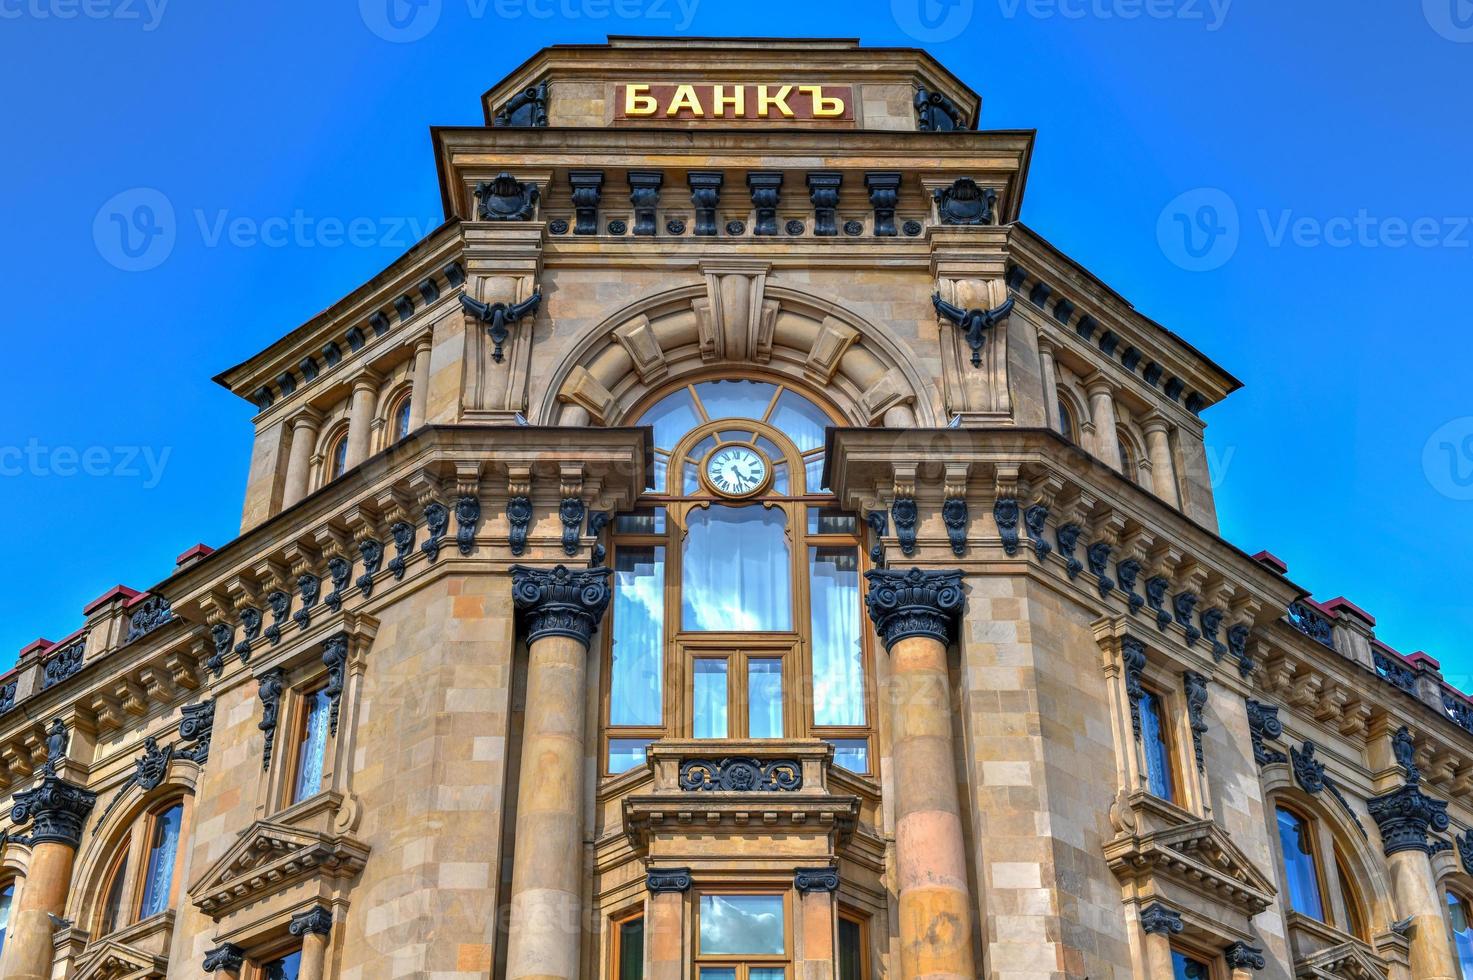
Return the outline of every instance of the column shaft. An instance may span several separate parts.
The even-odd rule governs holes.
[[[300,964],[297,980],[322,980],[326,975],[326,964],[329,935],[312,932],[303,936]]]
[[[580,906],[583,853],[583,820],[584,726],[587,644],[566,635],[545,635],[529,644],[525,717],[516,822],[516,847],[513,868],[507,974],[509,979],[542,978],[577,980],[582,939]]]
[[[1401,916],[1412,920],[1410,958],[1410,974],[1418,980],[1454,980],[1459,977],[1459,970],[1453,959],[1451,940],[1429,857],[1424,850],[1410,849],[1395,852],[1388,856],[1388,863],[1396,905]]]
[[[1118,470],[1122,468],[1115,410],[1113,400],[1113,385],[1107,380],[1097,376],[1087,388],[1090,405],[1091,420],[1095,430],[1093,451],[1096,457]]]
[[[1144,425],[1148,456],[1150,460],[1153,488],[1156,495],[1173,506],[1179,506],[1179,497],[1169,440],[1168,423],[1159,417],[1147,419]]]
[[[361,378],[354,384],[351,401],[346,465],[350,470],[368,458],[370,451],[374,404],[377,392],[377,384],[373,379]]]
[[[27,875],[21,887],[19,899],[7,933],[3,959],[3,980],[49,980],[52,974],[54,943],[51,916],[63,917],[75,855],[75,848],[63,843],[50,841],[34,845]]]
[[[309,492],[311,463],[319,431],[320,419],[305,415],[297,418],[293,423],[291,444],[283,497],[283,508],[289,507],[303,499]]]
[[[1058,409],[1059,401],[1056,364],[1053,345],[1041,337],[1038,341],[1040,364],[1041,385],[1045,404],[1045,410],[1048,426],[1056,432],[1061,430],[1062,420]]]
[[[427,419],[427,402],[430,386],[430,361],[432,344],[429,338],[425,338],[416,346],[412,376],[409,429],[413,431],[424,425]]]
[[[901,978],[973,978],[972,915],[952,745],[951,703],[945,644],[930,636],[910,636],[897,641],[890,649],[894,737],[892,748],[901,970]]]

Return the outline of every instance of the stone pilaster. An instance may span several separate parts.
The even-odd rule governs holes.
[[[1171,937],[1182,932],[1185,927],[1180,914],[1156,902],[1140,912],[1140,925],[1145,938],[1146,980],[1175,980],[1171,943]]]
[[[794,883],[798,896],[797,916],[801,924],[801,946],[795,972],[798,980],[834,980],[837,976],[837,923],[836,894],[839,884],[838,870],[831,867],[818,868],[800,868],[795,871]]]
[[[30,838],[32,849],[27,876],[9,926],[4,959],[4,980],[44,980],[51,977],[54,956],[53,921],[64,915],[76,852],[80,844],[83,825],[96,803],[96,793],[55,776],[55,758],[48,760],[41,783],[35,788],[15,794],[11,817],[16,826],[32,823]]]
[[[331,911],[319,905],[291,917],[288,929],[290,934],[301,939],[302,945],[298,980],[322,980],[326,975],[328,946],[333,920]]]
[[[572,980],[580,976],[582,868],[586,685],[588,646],[610,600],[610,569],[570,569],[561,565],[551,569],[513,566],[513,598],[528,646],[526,703],[516,821],[516,845],[511,888],[507,975],[510,980],[533,977]]]
[[[911,571],[869,571],[868,613],[891,658],[894,798],[900,967],[901,980],[974,977],[973,919],[952,743],[951,695],[946,656],[965,600],[959,571]]]
[[[692,882],[689,868],[651,869],[647,871],[646,888],[649,894],[646,934],[647,977],[651,980],[682,980],[684,973],[685,926],[684,921],[685,893],[690,889]]]

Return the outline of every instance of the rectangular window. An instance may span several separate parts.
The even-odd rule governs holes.
[[[702,957],[719,956],[754,957],[786,955],[784,895],[724,894],[702,894],[699,903],[698,955]]]
[[[857,548],[853,546],[809,547],[812,641],[814,726],[863,726],[866,720],[863,659],[859,602],[859,561]]]
[[[321,789],[329,735],[329,722],[331,699],[324,687],[302,695],[302,717],[299,729],[294,778],[290,802],[294,804],[317,794]]]
[[[1276,816],[1288,903],[1290,909],[1320,921],[1326,921],[1319,881],[1318,860],[1313,839],[1313,825],[1294,812],[1281,807],[1276,809]]]
[[[728,661],[723,658],[699,658],[694,661],[693,737],[700,739],[719,739],[728,737]]]
[[[143,894],[139,916],[141,920],[165,911],[170,907],[177,853],[179,849],[180,835],[183,813],[183,803],[176,803],[153,818],[153,829],[147,863]]]
[[[864,921],[857,916],[841,911],[838,923],[838,948],[837,952],[838,980],[864,980],[867,974],[865,967],[867,954],[866,930]]]
[[[834,764],[851,772],[862,774],[870,774],[868,747],[868,740],[863,738],[847,738],[843,739],[827,739],[834,747]]]
[[[621,534],[663,534],[666,530],[666,509],[662,507],[648,507],[617,515],[614,521],[614,532]]]
[[[614,561],[614,587],[609,706],[610,726],[657,727],[662,721],[664,646],[665,548],[656,546],[619,546]]]
[[[1172,954],[1173,974],[1173,980],[1212,980],[1211,968],[1205,963],[1193,957],[1179,951],[1173,950]]]
[[[651,738],[610,738],[608,752],[608,772],[613,776],[644,765],[646,761],[648,747],[655,740]]]
[[[793,629],[791,576],[785,512],[777,507],[715,505],[690,511],[682,561],[682,629],[693,631],[749,632],[788,632]]]
[[[748,660],[748,696],[749,714],[748,737],[753,738],[782,738],[783,733],[782,659],[763,659]]]
[[[1147,787],[1151,794],[1163,800],[1174,801],[1174,784],[1169,735],[1167,727],[1163,699],[1153,692],[1147,690],[1139,700],[1141,738],[1145,759]]]
[[[615,923],[615,956],[616,980],[643,980],[644,956],[644,918],[634,917]]]

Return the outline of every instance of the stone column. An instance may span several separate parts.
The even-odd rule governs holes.
[[[869,570],[868,613],[891,659],[892,753],[897,876],[900,973],[902,980],[974,979],[973,920],[952,739],[951,697],[946,657],[964,601],[960,571],[927,571]]]
[[[1173,506],[1179,506],[1179,497],[1174,466],[1169,443],[1169,422],[1159,414],[1151,414],[1142,423],[1147,445],[1147,454],[1150,461],[1153,489],[1156,495]]]
[[[513,565],[513,599],[524,625],[528,652],[526,702],[516,820],[516,845],[511,888],[507,979],[544,978],[575,980],[580,976],[582,870],[584,853],[583,828],[585,749],[586,666],[589,644],[610,600],[609,568],[571,570],[561,565],[550,570]]]
[[[303,499],[309,492],[311,465],[323,416],[314,409],[307,408],[292,420],[292,434],[283,499],[283,509],[289,507]]]
[[[1368,810],[1379,829],[1390,872],[1394,902],[1399,918],[1411,920],[1410,975],[1421,980],[1454,980],[1460,973],[1453,959],[1452,944],[1431,861],[1430,831],[1442,832],[1448,828],[1447,803],[1431,799],[1420,791],[1420,774],[1410,758],[1410,735],[1406,736],[1406,749],[1397,748],[1398,760],[1408,775],[1404,786],[1368,801]],[[1395,738],[1399,743],[1405,730]]]
[[[245,952],[241,947],[230,943],[225,943],[206,952],[203,961],[203,970],[207,973],[220,973],[220,980],[238,980],[245,961]]]
[[[1049,428],[1056,432],[1060,432],[1062,421],[1059,411],[1059,399],[1054,344],[1040,336],[1037,341],[1040,358],[1040,373],[1047,421]]]
[[[11,817],[17,826],[33,821],[31,861],[15,909],[12,914],[4,951],[3,970],[4,980],[50,980],[54,956],[53,917],[60,919],[64,914],[76,852],[80,844],[82,828],[96,801],[96,794],[56,776],[54,765],[61,753],[51,753],[39,787],[15,794]]]
[[[1123,464],[1119,452],[1119,440],[1113,396],[1114,384],[1102,374],[1097,372],[1089,380],[1086,387],[1090,405],[1091,422],[1094,428],[1094,451],[1095,456],[1120,472]]]
[[[645,943],[647,964],[646,980],[684,980],[684,896],[691,886],[691,876],[688,868],[673,869],[651,869],[647,872],[646,887],[650,897],[646,925]]]
[[[1146,966],[1146,980],[1174,980],[1175,974],[1172,958],[1171,936],[1182,932],[1184,927],[1180,913],[1155,903],[1140,912],[1140,925],[1145,938],[1144,947]]]
[[[288,928],[290,934],[301,939],[302,944],[298,980],[325,980],[329,938],[332,925],[332,913],[327,909],[319,905],[293,916]]]
[[[1262,949],[1249,946],[1242,942],[1234,942],[1224,949],[1224,958],[1230,970],[1232,980],[1252,980],[1253,973],[1265,969],[1266,960]]]
[[[349,471],[364,461],[370,455],[373,414],[379,386],[381,380],[374,372],[364,372],[353,383],[350,411],[346,467]]]
[[[427,418],[427,402],[430,386],[430,361],[433,341],[427,335],[417,343],[415,348],[412,375],[409,428],[412,432],[423,426]]]
[[[839,875],[834,867],[796,869],[794,878],[795,888],[799,895],[797,916],[801,924],[802,943],[796,975],[797,980],[834,980],[837,976],[837,919],[834,895],[839,885]]]

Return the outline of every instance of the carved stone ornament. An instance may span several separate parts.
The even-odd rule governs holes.
[[[817,892],[833,893],[838,890],[840,882],[837,868],[830,867],[795,869],[794,878],[794,889],[801,894]]]
[[[208,760],[213,728],[215,705],[213,699],[183,706],[181,721],[177,732],[182,741],[195,743],[192,747],[180,750],[179,754],[183,757],[188,758],[200,765],[204,765]]]
[[[1305,741],[1300,749],[1291,748],[1290,753],[1293,773],[1296,781],[1304,791],[1312,795],[1319,793],[1325,786],[1325,765],[1315,758],[1316,746],[1312,741]]]
[[[963,177],[958,179],[948,188],[937,188],[933,192],[941,222],[945,225],[986,225],[992,223],[997,194],[994,188],[982,188],[971,178]]]
[[[1220,640],[1218,636],[1222,622],[1226,614],[1221,608],[1210,607],[1199,613],[1199,622],[1201,626],[1202,636],[1207,639],[1211,646],[1214,661],[1219,662],[1227,655],[1228,649]]]
[[[869,193],[869,199],[874,215],[874,235],[882,237],[896,236],[895,214],[902,175],[898,172],[875,172],[866,174],[865,183]]]
[[[327,560],[329,575],[333,585],[333,591],[323,598],[324,603],[332,612],[336,613],[341,611],[346,591],[352,578],[353,563],[348,559],[342,556],[335,556]]]
[[[34,822],[32,832],[28,835],[32,844],[55,842],[75,849],[80,845],[82,829],[96,802],[97,794],[53,775],[46,775],[35,789],[15,793],[11,815],[11,822],[18,826]]]
[[[539,291],[520,303],[510,304],[503,302],[483,303],[463,293],[460,297],[463,309],[478,321],[487,325],[487,332],[493,344],[492,361],[500,364],[504,358],[504,346],[510,336],[510,325],[530,315],[535,317],[543,295]]]
[[[535,85],[525,88],[509,99],[497,110],[492,119],[492,126],[497,128],[510,127],[525,127],[544,128],[548,126],[548,82],[544,80]]]
[[[891,508],[891,516],[894,522],[898,541],[903,555],[912,556],[916,549],[916,529],[918,518],[917,505],[912,497],[897,497],[893,502]]]
[[[1075,579],[1083,569],[1083,564],[1076,559],[1075,552],[1078,540],[1083,530],[1078,524],[1066,523],[1056,529],[1055,539],[1061,555],[1066,560],[1066,574],[1070,580]]]
[[[720,171],[712,172],[691,171],[687,175],[695,217],[694,236],[717,236],[716,211],[718,206],[723,179],[723,175]]]
[[[780,198],[780,190],[783,180],[783,174],[779,172],[752,172],[747,174],[747,182],[755,215],[753,234],[760,236],[773,236],[778,234],[776,213]]]
[[[1223,952],[1224,958],[1228,967],[1234,970],[1249,970],[1260,971],[1266,968],[1266,960],[1262,949],[1250,946],[1238,940],[1226,947]]]
[[[968,508],[965,499],[958,497],[945,499],[942,509],[942,517],[947,531],[948,539],[954,554],[961,557],[965,552],[968,529]]]
[[[1146,582],[1146,603],[1156,614],[1156,624],[1159,631],[1165,631],[1172,621],[1172,616],[1165,608],[1165,598],[1170,585],[1169,579],[1161,576],[1154,576]]]
[[[588,646],[609,603],[611,570],[607,568],[572,570],[561,564],[552,569],[512,565],[514,603],[525,624],[527,642],[531,644],[545,637],[566,636]]]
[[[413,525],[406,521],[400,521],[393,524],[390,530],[395,549],[395,556],[389,561],[388,568],[396,580],[402,580],[406,572],[407,566],[407,557],[412,551],[414,543],[415,529]]]
[[[262,716],[257,727],[265,734],[262,767],[263,771],[269,768],[279,715],[280,701],[284,685],[284,671],[279,667],[258,678],[258,692],[262,707]]]
[[[1278,716],[1280,708],[1248,698],[1246,702],[1251,744],[1256,764],[1261,767],[1287,761],[1287,757],[1283,752],[1269,748],[1265,745],[1266,741],[1277,740],[1283,736],[1283,725]]]
[[[1454,838],[1456,845],[1461,865],[1465,873],[1473,876],[1473,828]]]
[[[85,637],[72,643],[46,661],[43,670],[43,679],[42,688],[46,689],[76,674],[83,666],[85,647]]]
[[[993,515],[1005,553],[1010,556],[1016,555],[1019,544],[1018,528],[1020,513],[1017,501],[1009,497],[1000,497],[994,502]]]
[[[69,732],[64,722],[59,718],[54,718],[46,731],[46,757],[43,770],[46,775],[55,775],[58,766],[64,762],[69,744]]]
[[[938,292],[933,297],[933,305],[939,315],[953,324],[962,332],[971,352],[971,363],[974,368],[982,367],[981,353],[985,345],[987,331],[996,326],[1009,316],[1014,306],[1014,299],[1010,297],[998,306],[990,310],[978,308],[964,309],[943,300]]]
[[[1181,933],[1185,927],[1180,913],[1167,908],[1159,903],[1154,903],[1140,913],[1140,923],[1143,931],[1147,934],[1173,935]]]
[[[1245,678],[1251,675],[1255,666],[1254,662],[1247,653],[1247,645],[1252,630],[1245,624],[1236,624],[1230,628],[1227,634],[1227,642],[1230,653],[1239,661],[1239,675]]]
[[[350,642],[348,633],[342,632],[329,637],[324,643],[322,661],[327,670],[328,680],[323,692],[329,699],[330,704],[329,725],[330,734],[337,735],[341,698],[344,688],[345,674]]]
[[[1332,650],[1335,648],[1333,628],[1327,620],[1303,602],[1295,601],[1288,606],[1287,612],[1290,623],[1301,632]]]
[[[871,561],[877,568],[883,568],[885,555],[883,537],[888,533],[889,517],[888,512],[882,511],[869,511],[866,515],[866,523],[874,537],[869,553]]]
[[[1448,829],[1450,823],[1447,811],[1448,803],[1432,799],[1421,792],[1419,780],[1410,779],[1403,787],[1367,801],[1369,813],[1379,828],[1386,857],[1404,851],[1416,850],[1431,854],[1432,848],[1428,838],[1429,832],[1442,832]]]
[[[646,888],[651,894],[666,893],[683,893],[689,890],[692,884],[691,874],[689,868],[677,868],[675,869],[648,869],[646,877]]]
[[[1135,591],[1139,575],[1142,569],[1141,563],[1136,558],[1127,558],[1117,562],[1116,569],[1119,587],[1127,596],[1130,611],[1134,615],[1144,604],[1144,597]]]
[[[948,646],[954,638],[956,623],[965,603],[960,570],[937,570],[929,571],[913,568],[907,571],[891,570],[871,570],[865,573],[870,586],[866,598],[868,614],[887,650],[901,640],[912,637],[928,637]]]
[[[1089,545],[1086,551],[1086,558],[1090,572],[1097,577],[1097,590],[1102,599],[1107,598],[1115,586],[1114,580],[1108,576],[1108,568],[1111,546],[1108,542],[1099,541]]]
[[[173,616],[169,601],[162,596],[150,595],[130,616],[129,627],[125,643],[130,643],[173,621]]]
[[[481,517],[481,502],[476,496],[464,495],[457,501],[455,514],[457,523],[457,543],[460,554],[468,557],[473,553],[475,537]]]
[[[421,544],[421,549],[431,561],[437,560],[440,552],[441,543],[448,530],[450,513],[444,505],[436,500],[426,505],[424,510],[428,539]]]
[[[298,577],[298,590],[302,601],[301,606],[292,618],[303,631],[311,627],[311,612],[319,601],[321,584],[320,579],[315,574],[305,573]]]
[[[211,629],[211,635],[213,647],[212,655],[206,660],[206,668],[212,672],[217,677],[223,672],[225,659],[231,652],[234,638],[234,628],[228,623],[217,623]]]
[[[1046,523],[1049,512],[1047,507],[1042,504],[1034,504],[1025,511],[1023,517],[1026,533],[1034,549],[1035,555],[1039,561],[1044,561],[1051,552],[1052,547],[1045,538]]]
[[[381,542],[371,539],[367,539],[359,543],[360,553],[363,559],[363,574],[357,579],[356,584],[364,598],[370,598],[373,590],[374,577],[381,569],[384,556],[384,550]]]
[[[1393,756],[1406,774],[1409,780],[1416,781],[1420,779],[1420,772],[1415,763],[1415,743],[1412,735],[1408,727],[1402,726],[1392,735],[1392,746]]]
[[[526,221],[531,220],[541,193],[535,184],[520,182],[509,173],[503,172],[492,180],[478,183],[474,189],[478,202],[477,214],[482,221]]]
[[[147,736],[144,740],[144,755],[135,761],[135,771],[133,779],[144,791],[152,791],[162,784],[165,779],[175,751],[174,745],[161,750],[154,736]]]
[[[566,555],[573,556],[577,554],[580,541],[580,533],[587,508],[580,497],[567,497],[562,500],[559,509],[559,517],[563,526],[562,537],[562,546]]]
[[[1141,682],[1141,677],[1147,662],[1145,646],[1140,640],[1130,635],[1121,638],[1121,654],[1124,671],[1124,679],[1131,715],[1133,734],[1138,741],[1141,736],[1141,725],[1140,704],[1145,695],[1145,690]]]
[[[1175,595],[1173,599],[1173,606],[1176,622],[1184,628],[1186,642],[1189,647],[1194,645],[1201,635],[1199,631],[1193,624],[1193,613],[1199,600],[1198,596],[1190,592],[1183,591]]]
[[[842,174],[835,172],[811,172],[806,178],[815,215],[814,236],[834,236],[838,234],[835,216],[839,202]]]
[[[1209,697],[1206,677],[1194,671],[1188,670],[1183,673],[1183,685],[1190,729],[1192,736],[1195,761],[1199,772],[1205,771],[1203,752],[1202,736],[1209,730],[1205,718],[1205,710]]]
[[[797,760],[785,759],[762,760],[756,758],[731,757],[718,759],[689,759],[681,761],[677,785],[685,792],[717,791],[724,792],[795,792],[803,787],[802,766]]]
[[[917,130],[925,132],[945,132],[963,129],[964,121],[961,111],[950,98],[938,92],[931,92],[923,86],[918,89],[914,100],[917,116]]]
[[[215,948],[207,951],[204,956],[203,965],[204,972],[211,973],[223,970],[227,972],[239,972],[243,967],[245,960],[245,951],[242,947],[229,943],[225,943]]]
[[[295,937],[302,937],[308,935],[321,935],[325,936],[330,934],[333,920],[330,910],[319,905],[291,917],[288,927],[288,932]]]
[[[528,532],[533,512],[530,498],[525,496],[510,497],[507,506],[507,515],[509,526],[509,543],[511,554],[518,557],[525,554]]]
[[[267,604],[272,616],[272,621],[265,631],[265,635],[269,643],[273,646],[279,645],[282,638],[282,630],[290,612],[291,602],[291,594],[284,590],[279,589],[271,592],[267,598]]]
[[[575,170],[568,173],[571,190],[571,197],[575,210],[574,235],[593,235],[597,233],[597,215],[604,175],[603,171],[585,170]]]

